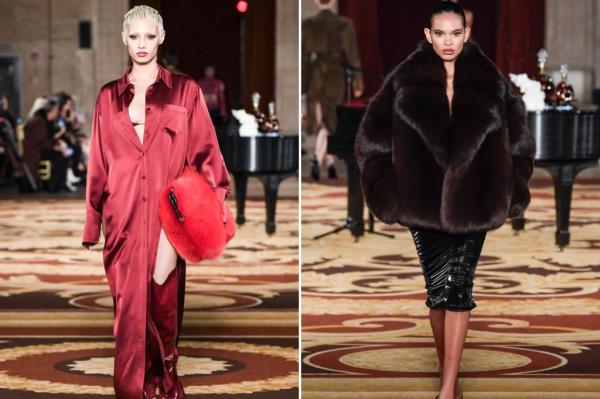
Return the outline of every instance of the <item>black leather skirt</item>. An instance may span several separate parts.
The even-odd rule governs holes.
[[[425,279],[427,294],[426,305],[431,308],[443,307],[453,311],[467,311],[476,307],[472,295],[474,273],[486,235],[486,231],[463,234],[452,234],[434,230],[410,227],[409,229],[413,237]]]

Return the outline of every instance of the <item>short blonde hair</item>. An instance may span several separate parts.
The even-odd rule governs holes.
[[[165,32],[162,18],[158,11],[151,7],[144,5],[140,5],[132,8],[124,15],[123,25],[122,36],[125,37],[127,33],[128,27],[132,20],[137,19],[148,19],[155,23],[158,28],[160,34],[164,34]]]

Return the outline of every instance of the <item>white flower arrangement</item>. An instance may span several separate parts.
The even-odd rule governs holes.
[[[238,120],[241,125],[239,129],[239,135],[243,137],[253,137],[259,135],[258,126],[254,115],[247,113],[245,110],[242,109],[238,110],[232,110],[233,116]]]
[[[545,94],[541,87],[541,83],[538,81],[530,79],[525,73],[521,74],[508,74],[511,80],[520,90],[523,95],[522,97],[527,111],[541,111],[546,108],[545,99]]]

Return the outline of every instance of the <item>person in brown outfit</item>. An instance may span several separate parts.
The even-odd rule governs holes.
[[[357,68],[361,66],[356,43],[356,38],[354,26],[350,18],[336,15],[333,11],[337,4],[336,0],[314,0],[320,11],[316,16],[304,20],[302,24],[302,93],[306,95],[308,135],[317,134],[314,157],[311,161],[311,175],[315,180],[319,180],[319,169],[324,163],[328,168],[330,178],[336,178],[333,156],[327,154],[327,140],[328,134],[334,132],[336,127],[336,107],[343,102],[345,90],[345,74],[342,64],[346,63]],[[354,97],[361,97],[363,89],[363,82],[360,74],[356,73],[352,82]]]

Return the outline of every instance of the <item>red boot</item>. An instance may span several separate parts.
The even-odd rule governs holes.
[[[152,278],[151,285],[152,296],[150,312],[155,329],[155,333],[160,340],[160,345],[163,369],[162,382],[159,386],[160,399],[181,399],[185,398],[183,387],[178,378],[176,370],[176,366],[178,358],[178,354],[176,346],[179,334],[181,309],[179,309],[180,299],[180,289],[181,279],[180,264],[170,274],[162,285],[157,284]]]

